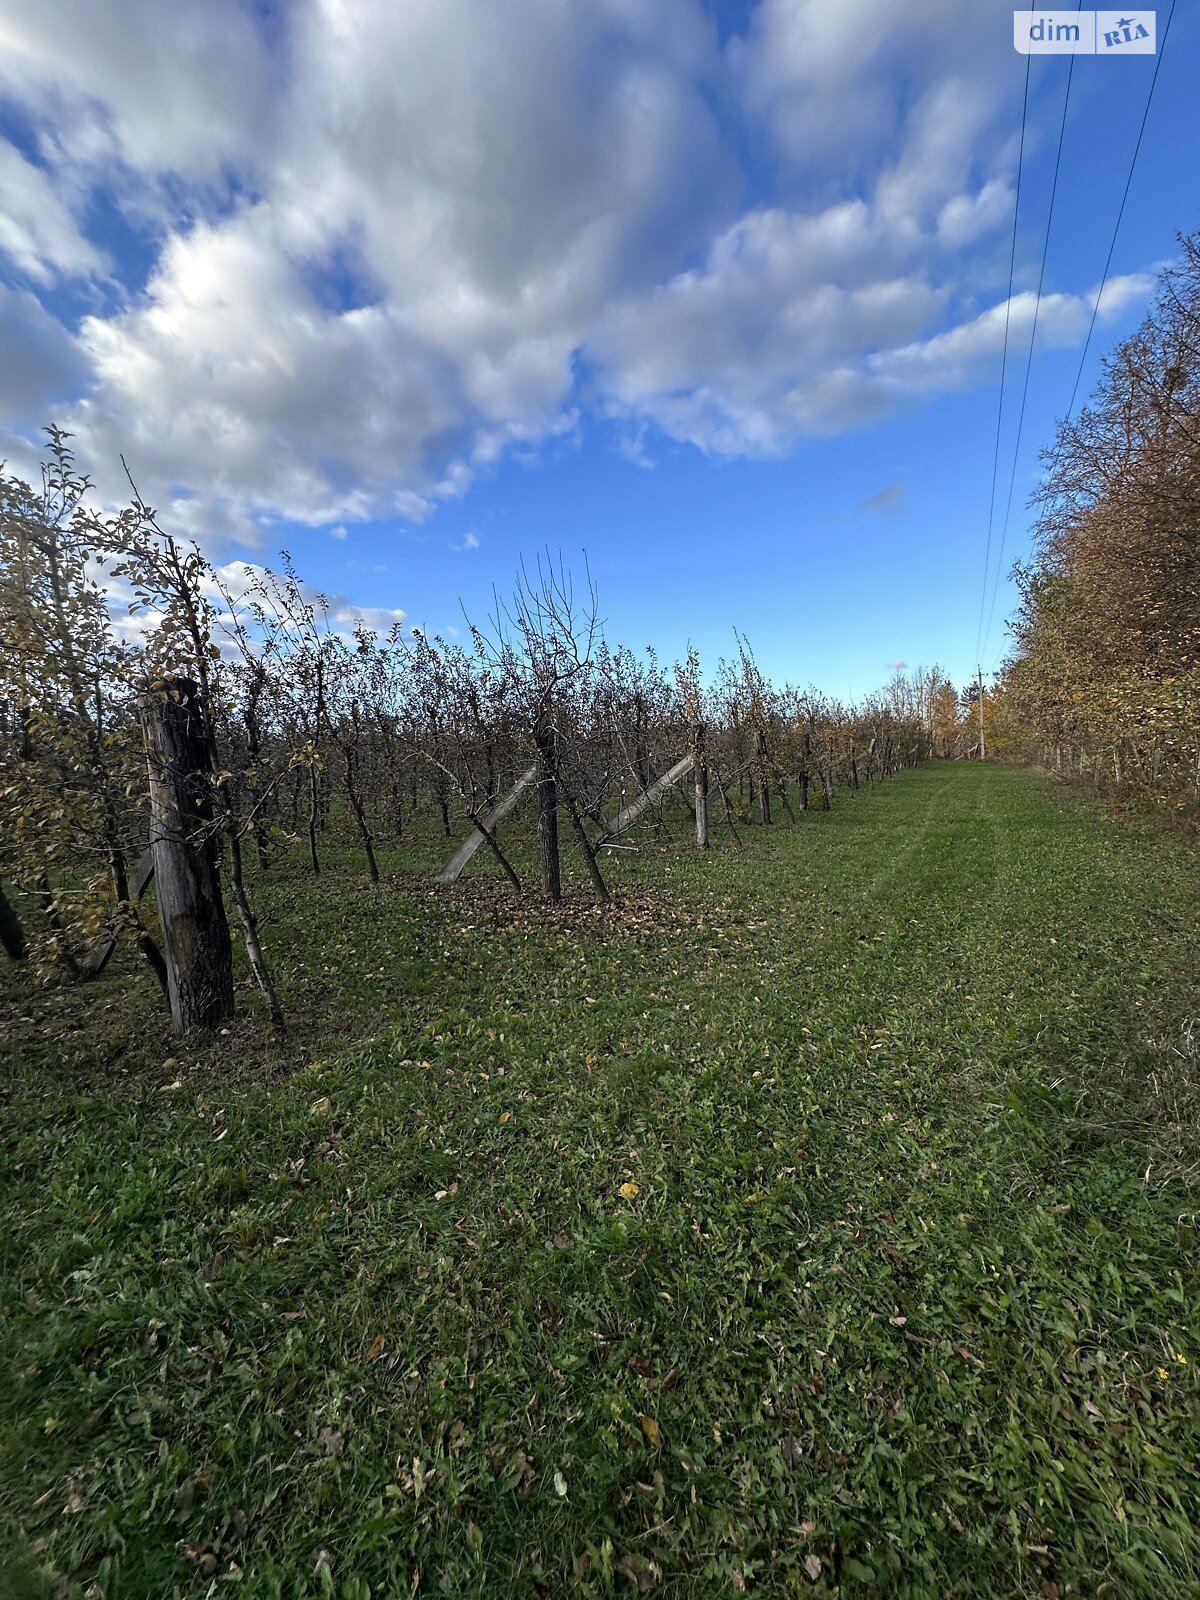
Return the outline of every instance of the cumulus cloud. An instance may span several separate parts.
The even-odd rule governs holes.
[[[105,258],[83,235],[66,197],[74,198],[71,183],[56,185],[53,174],[29,161],[13,144],[0,138],[0,255],[7,255],[19,271],[40,285],[51,283],[56,277],[90,276],[104,269]]]
[[[637,466],[651,466],[654,432],[724,457],[782,455],[804,438],[862,425],[900,406],[989,378],[1006,307],[980,307],[996,237],[1011,215],[1015,152],[997,133],[1021,64],[984,43],[989,21],[974,0],[760,0],[737,35],[722,41],[705,0],[511,0],[502,8],[465,0],[300,0],[279,9],[241,0],[66,0],[51,10],[0,0],[0,88],[32,129],[27,153],[0,142],[0,259],[43,300],[20,302],[35,379],[9,377],[0,397],[14,421],[69,388],[67,422],[102,490],[122,492],[116,456],[124,450],[144,492],[211,544],[262,545],[281,519],[337,529],[363,518],[422,519],[507,454],[531,463],[552,443],[570,444],[596,412],[615,424],[616,449]],[[126,281],[84,225],[96,196],[123,213],[151,259]],[[1092,306],[1077,289],[1046,296],[1039,312],[1046,343],[1077,340]],[[118,282],[77,327],[58,327],[45,296],[51,284]],[[747,204],[737,152],[745,137],[771,154]],[[1104,316],[1146,291],[1134,277],[1105,292]],[[1030,323],[1032,297],[1016,296],[1006,311],[1017,334]]]
[[[408,613],[398,608],[365,606],[338,592],[325,590],[303,581],[297,581],[301,599],[334,630],[349,634],[361,626],[380,634],[387,634],[393,627],[402,627],[408,620]],[[245,603],[269,576],[268,569],[254,563],[230,562],[215,568],[216,582],[209,587],[210,598],[229,601],[236,607]]]

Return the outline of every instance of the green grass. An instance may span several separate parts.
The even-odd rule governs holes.
[[[937,765],[702,858],[680,848],[622,857],[611,869],[626,904],[604,919],[576,906],[545,922],[486,883],[446,897],[414,877],[370,891],[346,859],[313,886],[295,864],[258,890],[292,1013],[304,1018],[287,1081],[189,1071],[192,1053],[115,1086],[77,1075],[93,1034],[57,1045],[31,1023],[13,1051],[3,1124],[0,1445],[0,1593],[162,1600],[174,1595],[587,1597],[608,1595],[1181,1596],[1200,1594],[1197,1240],[1189,1191],[1142,1181],[1148,1158],[1098,1127],[1094,1096],[1144,1072],[1145,1039],[1193,1003],[1199,909],[1192,847],[1145,824],[1118,826],[1069,793],[1014,769]],[[115,973],[103,1039],[136,1014]],[[136,1025],[156,1063],[172,1049],[149,1011]],[[368,1019],[373,1038],[335,1049],[349,1019]]]

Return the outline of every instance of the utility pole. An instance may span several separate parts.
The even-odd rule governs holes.
[[[979,745],[981,762],[986,759],[984,725],[984,705],[983,698],[984,694],[981,664],[977,668],[978,680],[978,695],[980,738]]]

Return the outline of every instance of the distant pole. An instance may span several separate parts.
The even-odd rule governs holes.
[[[983,701],[984,691],[981,665],[977,667],[978,677],[978,693],[980,736],[980,758],[981,762],[986,759],[984,724],[984,705]]]

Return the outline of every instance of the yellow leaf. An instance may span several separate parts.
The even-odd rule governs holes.
[[[332,1109],[331,1102],[328,1097],[322,1096],[313,1102],[310,1107],[310,1114],[314,1116],[328,1116]]]
[[[499,1121],[503,1124],[510,1120],[512,1114],[511,1111],[506,1111],[501,1114]]]
[[[639,1417],[644,1435],[652,1447],[657,1448],[661,1445],[661,1434],[658,1422],[653,1418],[643,1414]]]
[[[377,1335],[369,1347],[366,1353],[366,1361],[373,1361],[377,1360],[383,1352],[385,1347],[385,1339],[383,1335]]]
[[[638,1184],[629,1180],[621,1185],[618,1192],[625,1198],[631,1200],[637,1197],[640,1192],[640,1188]]]

